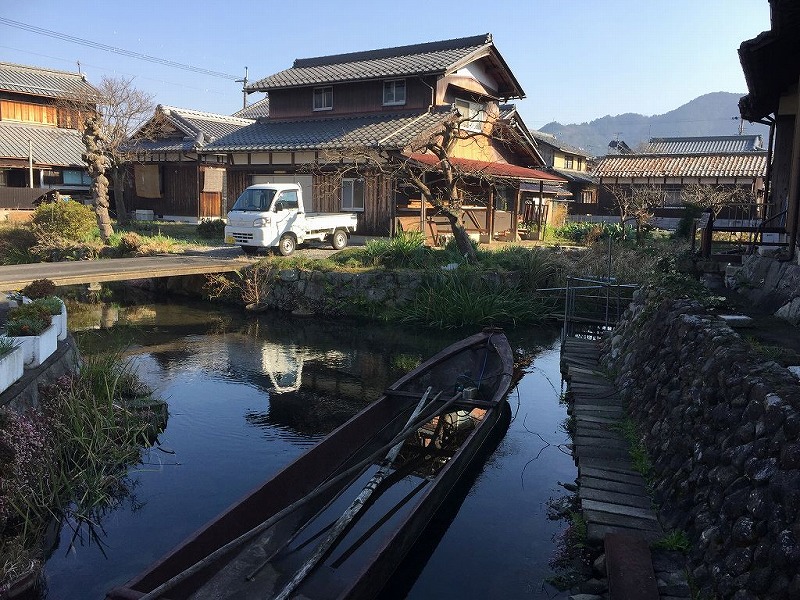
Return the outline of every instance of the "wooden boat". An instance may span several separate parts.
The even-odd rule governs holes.
[[[486,330],[449,346],[395,382],[383,395],[274,476],[127,583],[108,592],[107,600],[163,599],[368,598],[376,596],[469,465],[473,462],[492,435],[504,434],[511,412],[505,397],[512,383],[513,353],[503,332]]]

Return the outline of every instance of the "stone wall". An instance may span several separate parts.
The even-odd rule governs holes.
[[[743,339],[723,322],[692,300],[660,300],[655,292],[641,289],[611,338],[605,343],[604,362],[629,406],[653,462],[654,500],[660,505],[665,528],[686,531],[692,545],[689,556],[692,577],[700,590],[702,598],[800,598],[800,384],[789,371],[752,353]]]
[[[781,261],[771,258],[753,255],[745,257],[741,266],[729,266],[726,271],[726,286],[749,298],[758,307],[785,319],[794,325],[800,325],[800,266],[797,262]]]

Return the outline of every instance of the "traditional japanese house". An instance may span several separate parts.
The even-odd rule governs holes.
[[[539,187],[561,183],[563,179],[543,169],[544,164],[533,143],[513,120],[502,118],[500,103],[525,94],[488,35],[299,60],[291,67],[248,85],[249,92],[267,92],[269,100],[269,115],[199,148],[203,164],[227,166],[228,204],[248,185],[262,182],[296,182],[302,186],[306,210],[358,212],[360,233],[384,235],[417,223],[432,233],[437,216],[414,188],[378,164],[365,165],[358,157],[374,150],[416,161],[426,177],[435,177],[436,160],[421,141],[435,138],[457,114],[466,133],[448,158],[464,176],[462,220],[468,231],[487,241],[499,235],[515,235],[525,186]]]
[[[153,117],[132,136],[130,147],[133,158],[130,166],[131,176],[127,178],[127,204],[137,218],[147,220],[155,218],[177,221],[197,222],[207,218],[221,218],[225,216],[227,203],[226,165],[224,160],[197,160],[202,146],[255,122],[250,119],[159,105]]]
[[[78,200],[88,199],[91,182],[81,156],[85,150],[79,129],[79,117],[76,110],[69,108],[70,101],[95,97],[98,91],[87,82],[83,74],[0,62],[0,211],[12,219],[18,210],[32,210],[35,201],[53,190]]]

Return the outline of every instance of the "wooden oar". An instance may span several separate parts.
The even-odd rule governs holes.
[[[286,600],[308,574],[327,553],[351,521],[355,518],[379,485],[389,474],[393,464],[403,446],[405,438],[390,449],[385,458],[382,465],[356,498],[337,521],[326,538],[319,544],[314,552],[301,567],[278,595],[274,596],[274,600]],[[409,419],[404,429],[409,427],[413,423],[424,407],[432,387],[428,387]]]
[[[415,423],[398,433],[394,438],[357,464],[347,469],[338,475],[321,484],[302,498],[289,505],[258,525],[222,546],[191,566],[175,575],[149,592],[142,596],[137,600],[154,600],[158,598],[164,593],[205,568],[215,561],[242,544],[250,540],[290,514],[349,477],[358,472],[396,444],[416,431],[419,426],[436,414],[421,418]],[[463,396],[459,392],[444,403],[436,412],[443,412]]]

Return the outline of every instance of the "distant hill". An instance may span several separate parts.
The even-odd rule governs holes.
[[[634,148],[654,137],[704,136],[713,135],[734,135],[738,133],[739,121],[733,118],[739,115],[738,102],[743,93],[714,92],[699,97],[673,110],[661,115],[647,116],[631,113],[614,116],[605,116],[587,123],[563,125],[557,122],[551,122],[542,127],[541,131],[555,135],[561,141],[583,148],[595,156],[606,155],[609,142],[616,139],[624,141],[629,147]],[[753,124],[745,121],[743,133],[752,135],[761,134],[766,148],[769,129],[765,125]]]

